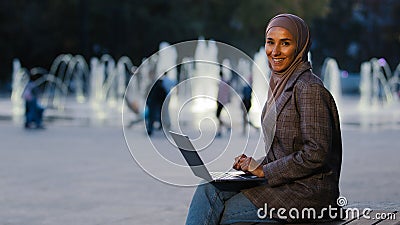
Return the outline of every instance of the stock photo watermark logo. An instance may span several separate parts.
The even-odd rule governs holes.
[[[336,206],[329,205],[328,207],[324,207],[320,209],[316,209],[312,207],[306,207],[301,209],[293,208],[288,209],[284,208],[268,208],[267,204],[257,210],[257,216],[261,219],[274,219],[274,213],[278,219],[287,220],[287,219],[296,220],[310,220],[333,219],[331,220],[340,219],[345,220],[352,219],[356,219],[358,220],[362,218],[369,220],[386,220],[384,219],[392,220],[396,220],[396,214],[389,212],[379,212],[373,215],[370,214],[374,211],[370,208],[350,208],[352,207],[343,208],[349,204],[346,198],[342,196],[339,196],[336,203],[338,205]]]
[[[234,106],[233,102],[242,104],[240,91],[237,86],[241,83],[250,84],[252,80],[252,110],[254,117],[259,122],[264,102],[267,97],[269,70],[264,50],[260,50],[259,55],[254,57],[257,62],[240,50],[224,43],[210,40],[198,40],[179,43],[172,45],[163,44],[160,51],[147,58],[135,71],[129,82],[125,92],[123,107],[127,104],[135,107],[135,114],[142,119],[137,129],[143,129],[143,138],[134,138],[130,136],[135,134],[123,126],[123,131],[126,144],[133,159],[148,175],[162,182],[178,186],[195,186],[204,181],[194,176],[171,137],[169,131],[187,134],[190,138],[196,150],[201,154],[204,164],[208,168],[221,168],[221,162],[224,166],[221,172],[226,172],[231,169],[231,164],[236,156],[245,153],[251,156],[265,156],[265,149],[269,149],[275,130],[276,115],[271,113],[269,129],[269,133],[266,138],[260,131],[251,133],[248,128],[238,139],[237,137],[241,132],[240,122],[243,116],[238,116],[241,107]],[[161,118],[155,121],[154,128],[148,124],[149,105],[149,98],[153,89],[164,79],[176,80],[167,92],[161,108]],[[218,138],[218,126],[220,122],[215,116],[220,82],[227,86],[231,95],[231,101],[223,105],[223,119],[228,128],[225,132],[223,138]],[[122,110],[122,124],[128,124],[131,116]],[[234,80],[232,76],[237,76]]]

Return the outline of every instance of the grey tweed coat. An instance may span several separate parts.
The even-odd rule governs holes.
[[[266,149],[267,155],[263,162],[263,168],[268,184],[241,191],[258,207],[265,207],[265,202],[269,208],[286,208],[284,215],[289,216],[287,220],[291,221],[288,212],[291,208],[301,209],[313,207],[317,211],[330,205],[336,206],[336,201],[339,196],[339,180],[342,158],[342,147],[340,126],[337,108],[333,98],[323,85],[320,79],[308,69],[298,74],[294,74],[289,79],[283,92],[276,101],[276,131],[270,148]],[[262,121],[263,132],[270,132],[268,125],[270,119],[267,114]],[[276,211],[272,213],[273,217],[277,217]]]

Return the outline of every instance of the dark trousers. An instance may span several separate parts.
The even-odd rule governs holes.
[[[156,104],[154,105],[151,104],[147,106],[148,113],[147,111],[146,115],[147,115],[145,119],[146,123],[147,134],[151,135],[153,131],[153,128],[154,122],[159,122],[161,128],[161,105]]]

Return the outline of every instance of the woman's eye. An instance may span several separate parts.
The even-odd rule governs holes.
[[[267,41],[266,43],[269,45],[273,45],[274,44],[273,41]]]
[[[282,45],[287,46],[291,44],[288,42],[283,42]]]

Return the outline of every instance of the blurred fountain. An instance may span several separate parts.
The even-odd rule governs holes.
[[[161,77],[164,73],[169,77],[169,79],[176,81],[177,79],[177,67],[176,69],[178,53],[175,46],[171,46],[169,43],[165,42],[161,42],[159,46],[159,53],[156,71],[156,76],[157,78]]]
[[[149,89],[155,80],[165,73],[170,79],[184,81],[194,78],[190,81],[178,86],[171,101],[187,100],[192,97],[196,97],[190,105],[189,110],[199,113],[209,113],[214,111],[216,106],[215,101],[218,91],[220,60],[223,66],[223,74],[229,80],[234,71],[242,76],[243,80],[249,81],[251,74],[253,78],[253,90],[257,98],[253,98],[253,106],[250,113],[255,112],[260,113],[267,94],[267,85],[269,71],[265,54],[263,47],[255,56],[256,65],[250,65],[251,59],[241,52],[227,45],[210,40],[205,40],[200,38],[200,40],[186,43],[180,49],[174,45],[172,46],[165,42],[160,43],[160,51],[149,59],[138,69],[130,82],[134,83],[134,88],[127,90],[125,98],[129,102],[135,102],[144,103]],[[41,74],[37,84],[43,92],[40,98],[40,103],[56,116],[78,116],[101,121],[109,119],[121,112],[128,77],[133,73],[134,67],[130,59],[125,56],[116,61],[111,56],[106,54],[98,58],[91,58],[89,67],[82,55],[61,54],[54,59],[48,72],[41,71],[38,67],[31,70]],[[22,115],[24,111],[22,93],[29,79],[29,72],[21,68],[19,61],[15,60],[13,64],[13,88],[12,93],[13,111],[14,115]],[[141,104],[136,104],[135,113],[141,114],[144,108]],[[176,67],[178,59],[182,61],[181,67]],[[89,101],[90,104],[81,104]],[[66,111],[66,104],[69,104]],[[180,73],[178,77],[178,68]]]
[[[248,60],[241,58],[240,58],[238,62],[237,68],[239,75],[241,79],[242,80],[248,83],[250,82],[251,70],[250,62]]]
[[[30,76],[35,76],[36,78],[33,84],[34,87],[38,87],[40,91],[43,90],[45,85],[54,85],[53,90],[57,90],[63,94],[61,95],[66,95],[68,90],[61,80],[53,75],[48,73],[46,69],[39,67],[32,68],[29,72],[26,68],[23,68],[22,69],[18,59],[14,60],[13,85],[11,99],[12,105],[13,117],[13,121],[17,123],[21,123],[25,112],[25,103],[22,96],[26,86],[30,80]],[[43,99],[46,96],[38,94],[39,102],[49,99]]]
[[[203,39],[198,39],[196,50],[194,55],[195,65],[195,70],[193,78],[199,78],[201,82],[192,82],[192,96],[209,96],[202,98],[195,98],[192,110],[195,112],[204,112],[214,110],[216,106],[215,102],[216,101],[210,98],[217,98],[218,89],[219,73],[218,53],[218,49],[215,41],[211,40],[207,41]]]
[[[66,74],[66,78],[64,82],[67,86],[71,86],[71,87],[75,93],[77,103],[82,103],[86,101],[86,98],[84,93],[87,88],[88,80],[89,80],[90,72],[87,64],[85,59],[81,55],[77,55],[73,57],[72,57],[68,64],[68,68]],[[64,96],[65,99],[68,96]]]
[[[370,60],[362,63],[361,66],[360,95],[358,115],[352,120],[359,121],[361,129],[394,128],[398,129],[398,125],[400,124],[399,109],[400,111],[399,102],[399,85],[400,87],[398,66],[392,75],[390,68],[386,60],[382,58],[381,59],[373,58]]]
[[[182,59],[182,64],[181,64],[179,80],[176,82],[180,85],[177,86],[178,90],[177,91],[178,97],[177,101],[179,102],[179,106],[185,100],[190,98],[192,91],[191,83],[189,82],[184,82],[192,77],[195,69],[194,66],[193,58],[189,57],[186,57]]]
[[[391,89],[394,94],[393,96],[395,101],[399,101],[400,95],[400,63],[399,63],[394,72],[392,77],[390,78],[389,83]]]
[[[105,81],[102,85],[101,92],[102,92],[100,96],[102,97],[101,102],[106,102],[110,109],[118,109],[119,111],[123,108],[119,107],[122,106],[123,98],[127,84],[126,83],[127,73],[130,75],[132,72],[133,65],[131,61],[128,57],[124,56],[118,60],[116,66],[114,59],[109,55],[102,55],[101,60],[100,71],[104,72]]]
[[[74,56],[70,54],[61,54],[54,60],[50,69],[49,73],[46,73],[46,78],[43,82],[44,82],[44,89],[43,96],[41,99],[41,103],[44,107],[49,108],[55,108],[61,111],[64,109],[67,99],[69,92],[74,92],[77,103],[82,103],[86,101],[85,92],[87,92],[90,76],[90,71],[88,66],[83,56],[79,55]],[[63,90],[65,85],[67,87],[67,91]],[[43,72],[42,75],[45,75]]]
[[[99,61],[98,58],[92,57],[90,63],[90,69],[91,67],[90,74],[90,80],[89,97],[92,107],[98,107],[98,106],[103,98],[102,95],[103,95],[102,88],[104,80],[104,70]]]
[[[332,58],[326,58],[324,62],[322,67],[321,74],[323,78],[323,82],[324,84],[331,93],[333,96],[337,104],[340,105],[341,100],[342,96],[341,79],[341,73],[336,60]]]
[[[369,107],[372,103],[372,71],[371,64],[368,60],[368,62],[363,62],[361,65],[360,74],[361,78],[360,83],[360,107],[363,108]]]
[[[118,106],[123,106],[123,104],[124,96],[127,85],[127,81],[133,73],[135,68],[134,67],[132,62],[129,57],[125,56],[123,56],[118,60],[117,65],[117,75],[116,79],[117,89],[117,94]],[[119,107],[122,112],[123,107]]]
[[[29,74],[27,74],[27,72],[25,68],[21,68],[21,65],[19,59],[14,59],[13,62],[12,83],[12,91],[11,95],[12,109],[12,117],[15,123],[16,122],[20,122],[25,110],[24,100],[22,99],[22,95],[26,85],[29,81]]]
[[[55,83],[49,82],[45,84],[45,86],[43,96],[41,103],[45,108],[54,108],[63,109],[63,104],[62,106],[61,98],[62,94],[58,88],[56,88]],[[70,54],[61,54],[54,60],[50,69],[49,74],[53,75],[58,78],[64,83],[64,80],[68,64],[72,58],[73,56]]]
[[[369,61],[362,63],[361,68],[361,72],[360,90],[361,94],[360,99],[360,107],[364,109],[372,107],[376,108],[384,104],[392,103],[394,98],[389,81],[392,77],[390,69],[387,63],[383,58],[379,59],[374,58]]]
[[[261,47],[259,51],[255,54],[254,59],[254,63],[252,67],[253,85],[253,89],[252,106],[250,110],[250,114],[255,114],[254,118],[259,118],[261,114],[262,109],[266,101],[269,87],[270,69],[268,65],[268,60],[265,52],[265,48]],[[260,120],[258,119],[252,122],[256,125],[260,125]]]
[[[65,99],[68,93],[68,86],[59,78],[50,73],[45,69],[41,67],[35,67],[30,70],[30,74],[36,76],[37,78],[34,82],[34,86],[39,88],[40,89],[45,89],[41,87],[44,86],[50,83],[50,84],[54,85],[54,88],[58,90],[61,94],[61,95],[64,100],[60,102],[65,103]],[[43,100],[43,95],[38,97],[40,98],[38,99]],[[63,104],[62,108],[62,110],[64,106]]]
[[[148,93],[153,82],[155,76],[158,56],[153,56],[146,59],[146,58],[142,60],[142,64],[132,72],[133,74],[129,81],[126,91],[125,95],[126,105],[134,112],[134,116],[133,120],[142,120],[144,117],[145,108],[146,100]]]
[[[372,81],[373,95],[372,104],[376,105],[381,104],[378,102],[382,102],[391,103],[393,99],[393,96],[389,85],[388,80],[391,76],[391,72],[388,68],[388,66],[386,60],[382,58],[378,59],[374,58],[370,60],[372,67],[372,72],[373,77]]]
[[[115,78],[117,76],[116,71],[115,64],[116,66],[115,60],[108,54],[104,54],[100,59],[101,69],[102,67],[101,71],[103,71],[105,80],[103,82],[101,90],[102,92],[101,97],[102,95],[102,101],[103,103],[107,103],[109,107],[114,108],[117,106],[117,92]]]
[[[226,80],[231,80],[232,78],[232,67],[231,63],[229,59],[224,59],[222,62],[222,70],[223,76],[224,76]]]
[[[110,55],[106,54],[99,59],[95,58],[91,58],[90,87],[90,94],[91,104],[97,120],[101,121],[113,115],[119,114],[114,111],[121,112],[122,109],[124,96],[127,85],[127,76],[130,76],[134,67],[131,61],[128,57],[124,56],[119,59],[116,64],[114,59]]]
[[[113,120],[123,109],[123,100],[128,79],[135,69],[131,61],[128,57],[124,56],[119,59],[117,63],[110,55],[103,55],[100,59],[96,58],[92,58],[89,67],[82,55],[61,54],[54,59],[49,71],[39,67],[32,68],[30,71],[22,67],[18,59],[15,59],[13,63],[13,75],[12,96],[11,96],[13,116],[20,121],[25,110],[22,94],[31,74],[37,76],[34,85],[39,87],[43,91],[39,98],[39,103],[47,109],[46,112],[50,112],[53,118],[61,118],[74,116],[90,120],[103,121],[106,119]],[[150,83],[147,78],[143,77],[140,81],[139,89],[143,96],[143,86]],[[82,103],[90,101],[89,107]],[[64,112],[65,107],[68,102],[68,111]],[[70,95],[75,94],[74,98]]]

